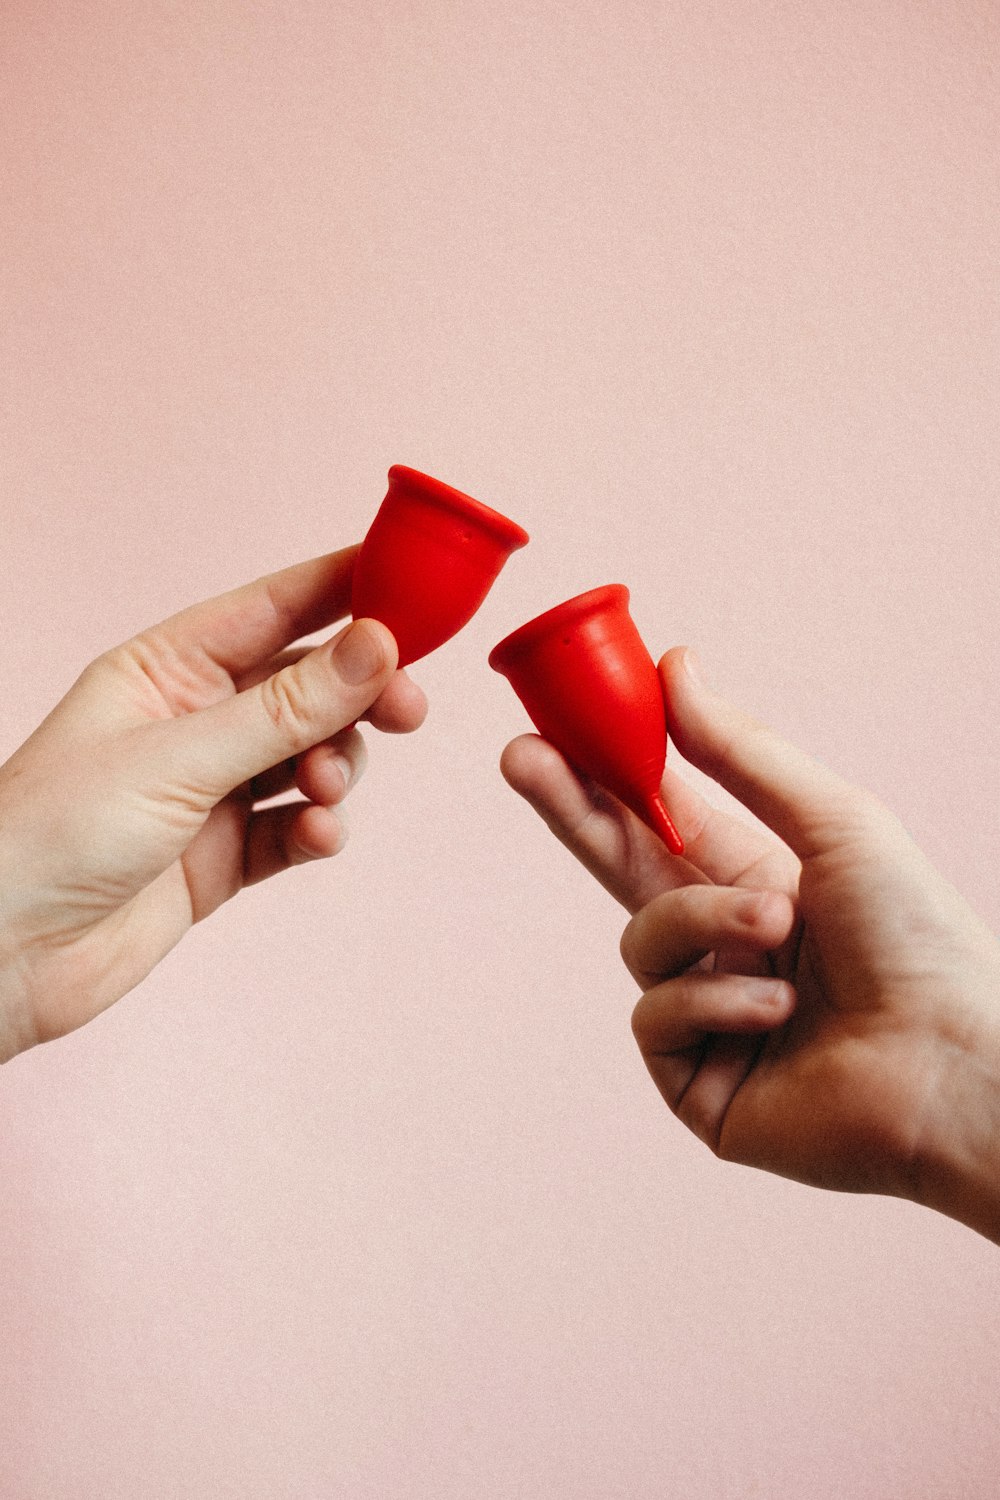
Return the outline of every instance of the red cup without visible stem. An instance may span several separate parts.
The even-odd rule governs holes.
[[[444,483],[405,466],[394,465],[389,471],[389,489],[356,558],[353,582],[352,611],[354,618],[374,618],[386,625],[397,641],[400,668],[428,654],[457,633],[479,608],[510,554],[528,542],[528,533],[508,518]]]
[[[629,591],[621,584],[612,584],[586,592],[544,613],[505,638],[490,654],[489,665],[507,677],[540,734],[560,751],[569,762],[618,797],[653,829],[673,854],[683,854],[684,844],[662,801],[661,786],[667,751],[666,713],[659,674],[628,611]]]

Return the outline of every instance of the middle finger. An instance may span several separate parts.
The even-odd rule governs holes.
[[[631,974],[644,992],[666,978],[680,975],[713,952],[725,947],[737,947],[751,954],[762,954],[774,949],[787,939],[795,923],[795,908],[789,896],[778,892],[705,885],[693,885],[663,892],[637,913],[626,927],[621,940],[621,954]]]

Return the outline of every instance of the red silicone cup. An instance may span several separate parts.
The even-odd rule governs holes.
[[[410,468],[396,464],[388,471],[389,489],[360,549],[353,576],[352,611],[354,618],[375,618],[387,626],[397,641],[400,668],[430,653],[461,630],[481,605],[510,554],[528,543],[528,533],[508,518],[448,485]]]
[[[583,593],[535,618],[500,642],[490,654],[489,665],[508,678],[539,733],[559,750],[570,763],[617,796],[652,828],[674,854],[683,854],[684,844],[662,801],[661,786],[667,751],[666,715],[659,674],[628,611],[629,591],[621,584],[612,584]]]

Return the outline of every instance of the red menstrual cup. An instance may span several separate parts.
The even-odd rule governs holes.
[[[400,668],[430,653],[458,632],[479,608],[510,554],[528,543],[528,533],[508,518],[444,483],[405,466],[395,465],[388,471],[389,489],[356,558],[353,580],[352,611],[354,618],[374,618],[386,625],[397,641]]]
[[[664,805],[660,790],[667,750],[666,716],[658,671],[628,611],[629,591],[621,584],[612,584],[584,593],[544,613],[505,638],[490,654],[489,665],[508,678],[540,734],[557,748],[571,764],[618,797],[655,831],[673,854],[683,854],[684,844]]]

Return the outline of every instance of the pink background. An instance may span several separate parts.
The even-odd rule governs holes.
[[[625,917],[500,780],[497,757],[525,719],[484,657],[503,632],[572,592],[620,578],[653,651],[691,641],[719,687],[888,801],[987,919],[997,924],[997,503],[1000,193],[997,6],[893,0],[529,4],[447,0],[7,0],[0,17],[3,754],[15,748],[93,654],[188,602],[363,535],[394,460],[424,468],[510,513],[534,534],[467,632],[415,670],[433,705],[418,737],[371,742],[345,855],[255,890],[193,933],[142,989],[82,1033],[19,1058],[0,1077],[0,1494],[4,1500],[312,1500],[325,1497],[767,1500],[959,1500],[996,1491],[1000,1252],[968,1231],[897,1201],[830,1197],[713,1160],[668,1114],[647,1079],[627,1025],[635,994],[616,952]]]

